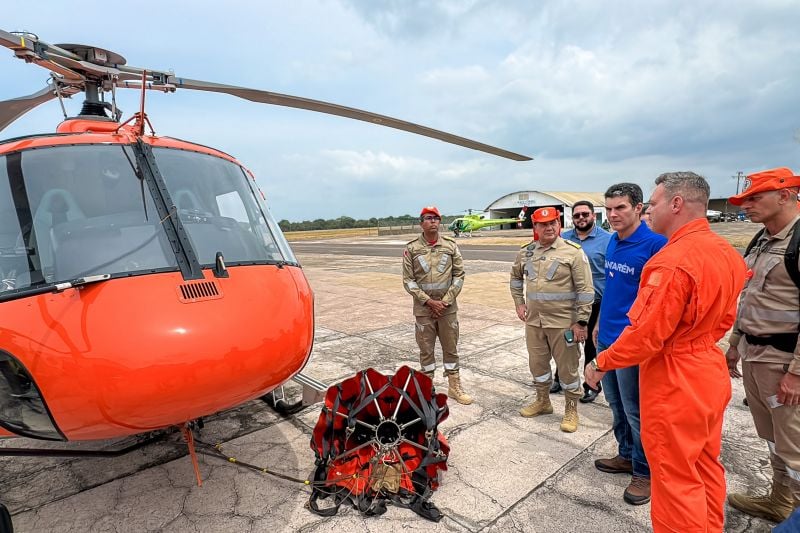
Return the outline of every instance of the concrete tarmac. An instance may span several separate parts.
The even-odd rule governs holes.
[[[407,240],[393,240],[369,241],[365,240],[360,242],[337,243],[321,242],[310,242],[304,241],[291,244],[296,254],[314,254],[351,255],[373,257],[401,257]],[[520,246],[510,245],[475,245],[459,242],[459,248],[465,260],[513,261]]]
[[[579,404],[580,428],[574,435],[559,431],[564,395],[554,395],[555,414],[532,419],[521,418],[516,411],[533,397],[522,326],[515,314],[507,285],[510,260],[466,259],[466,283],[459,301],[460,349],[463,384],[476,400],[470,407],[450,402],[450,416],[440,427],[450,442],[449,468],[431,500],[445,515],[441,523],[431,523],[408,510],[390,506],[383,517],[369,518],[343,506],[336,517],[320,517],[307,510],[308,487],[248,470],[206,456],[199,457],[204,484],[198,488],[186,449],[177,435],[115,459],[59,459],[3,458],[0,462],[0,499],[12,509],[16,532],[232,532],[438,531],[563,533],[570,532],[649,532],[649,505],[632,507],[621,500],[628,476],[603,474],[593,467],[593,460],[616,454],[609,409],[602,396],[593,404]],[[374,239],[356,240],[347,253],[335,253],[331,242],[318,248],[294,246],[316,294],[316,336],[312,359],[305,372],[328,383],[338,382],[369,366],[390,375],[400,366],[418,364],[410,297],[402,288],[398,244],[381,245]],[[321,406],[313,406],[285,420],[256,401],[208,418],[198,437],[205,442],[222,443],[223,451],[241,460],[304,479],[314,470],[314,455],[308,443]],[[765,490],[770,477],[767,444],[756,436],[749,410],[742,405],[742,380],[733,381],[733,398],[726,412],[722,458],[730,491]],[[768,532],[773,525],[727,508],[726,532]],[[386,246],[391,256],[369,255],[369,246]],[[6,446],[39,446],[43,444],[22,439],[2,444]],[[436,386],[446,392],[446,383],[439,370]],[[79,448],[97,448],[98,443],[81,443]],[[99,443],[107,448],[126,442]]]

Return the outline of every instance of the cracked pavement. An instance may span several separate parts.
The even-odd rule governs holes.
[[[558,533],[583,531],[640,533],[650,530],[649,505],[634,507],[622,502],[627,476],[603,474],[593,468],[594,458],[616,455],[610,411],[602,395],[595,404],[579,404],[580,426],[575,434],[561,433],[559,424],[564,405],[563,394],[553,396],[555,415],[525,420],[516,411],[533,397],[522,326],[515,315],[507,284],[510,262],[466,260],[467,279],[459,303],[462,382],[476,401],[469,407],[450,402],[450,416],[440,427],[452,444],[448,470],[431,500],[446,516],[434,524],[407,510],[391,506],[383,517],[366,518],[344,505],[336,517],[319,517],[305,508],[310,492],[305,486],[244,469],[207,456],[199,456],[203,486],[198,488],[185,445],[177,433],[123,456],[109,459],[0,458],[0,498],[11,509],[16,532],[240,532],[441,531]],[[316,295],[316,335],[313,356],[304,372],[331,385],[369,366],[389,375],[402,365],[418,364],[410,297],[402,288],[400,259],[308,253],[299,256]],[[317,404],[288,419],[281,418],[257,400],[208,418],[196,437],[206,442],[222,443],[225,454],[305,480],[314,467],[314,455],[308,443],[320,411]],[[756,436],[749,412],[743,404],[742,381],[736,380],[724,427],[722,460],[726,468],[729,490],[764,491],[770,478],[766,444]],[[769,532],[773,524],[727,509],[727,532]],[[0,446],[56,447],[64,445],[18,439]],[[133,442],[129,440],[72,445],[82,449],[109,448]],[[435,382],[440,390],[447,386],[439,367]],[[291,383],[286,389],[294,393],[299,389]]]

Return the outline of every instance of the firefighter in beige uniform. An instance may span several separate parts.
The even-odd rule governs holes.
[[[465,405],[471,404],[473,400],[463,389],[460,381],[457,345],[459,335],[456,298],[461,290],[465,276],[461,254],[454,240],[448,237],[439,235],[441,217],[436,206],[422,208],[420,215],[420,225],[423,231],[419,238],[407,243],[403,257],[403,281],[405,289],[413,296],[413,310],[416,321],[416,338],[420,351],[420,363],[423,372],[433,379],[436,366],[434,354],[435,342],[438,336],[442,348],[444,371],[449,383],[448,396]]]
[[[580,378],[578,373],[579,353],[577,343],[585,341],[588,335],[587,326],[594,299],[594,291],[589,262],[579,245],[559,237],[560,226],[558,209],[541,207],[533,213],[534,229],[540,239],[524,246],[520,251],[512,267],[510,285],[518,316],[526,325],[526,342],[529,355],[529,365],[534,381],[537,396],[534,402],[520,410],[521,416],[528,417],[554,413],[548,394],[552,381],[550,358],[554,358],[566,399],[565,412],[560,428],[566,432],[575,432],[578,426],[577,401],[581,396]],[[572,342],[567,341],[566,336],[572,336]]]
[[[784,257],[800,216],[796,201],[800,180],[789,168],[778,168],[750,175],[742,193],[729,199],[732,204],[742,206],[752,221],[763,223],[765,230],[746,255],[745,260],[750,271],[740,301],[736,322],[729,340],[730,347],[726,355],[730,374],[735,378],[743,375],[746,395],[758,435],[767,441],[773,473],[771,490],[766,496],[750,496],[739,493],[729,494],[728,501],[730,505],[748,514],[780,522],[800,505],[800,344],[797,337],[800,324],[800,292],[787,270]],[[742,358],[742,372],[738,372],[737,363]]]

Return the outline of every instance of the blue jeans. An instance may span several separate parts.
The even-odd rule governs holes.
[[[608,371],[602,379],[603,391],[613,413],[613,431],[618,444],[618,453],[622,458],[632,461],[633,469],[633,475],[639,477],[650,478],[650,469],[642,445],[640,431],[641,427],[639,401],[639,366]],[[608,348],[603,343],[598,343],[597,353]]]
[[[800,508],[796,508],[792,514],[788,518],[773,529],[773,533],[788,533],[797,532],[800,528]]]

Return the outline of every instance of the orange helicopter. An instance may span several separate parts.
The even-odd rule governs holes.
[[[522,162],[531,158],[399,119],[325,102],[264,91],[183,78],[170,73],[127,66],[124,57],[102,48],[73,44],[50,45],[33,34],[0,31],[0,45],[12,50],[16,57],[51,71],[49,86],[31,95],[0,102],[0,130],[39,104],[58,98],[66,116],[55,132],[0,141],[0,419],[0,436],[65,441],[109,439],[183,425],[266,394],[294,378],[314,389],[314,381],[299,374],[310,357],[314,335],[313,294],[300,265],[273,218],[252,173],[231,156],[213,148],[154,134],[144,111],[145,92],[189,89],[228,94],[252,101],[326,113],[399,129]],[[140,110],[125,122],[116,104],[116,91],[124,87],[141,91]],[[67,118],[63,100],[84,91],[84,104],[77,117]]]

